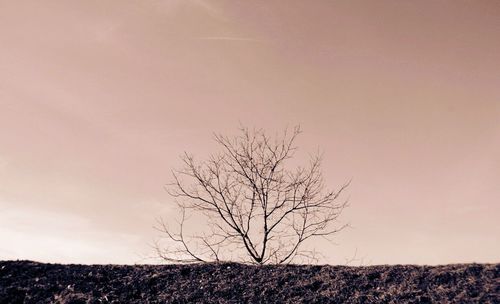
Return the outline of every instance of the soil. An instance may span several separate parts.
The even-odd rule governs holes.
[[[338,266],[285,265],[256,266],[230,263],[218,264],[171,265],[73,265],[47,264],[28,261],[0,261],[0,303],[205,303],[500,303],[500,264],[463,264],[439,266],[421,266],[407,265],[358,267]]]

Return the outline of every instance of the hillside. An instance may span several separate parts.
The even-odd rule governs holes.
[[[121,266],[117,265],[72,265],[46,264],[27,261],[2,261],[0,265],[0,303],[204,303],[208,302],[223,303],[260,302],[273,303],[500,303],[500,264],[467,264],[436,266],[418,266],[406,265],[357,267],[337,266],[255,266],[236,264],[158,265]]]

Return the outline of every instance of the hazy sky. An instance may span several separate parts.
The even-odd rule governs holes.
[[[500,262],[500,253],[500,38],[500,2],[496,1],[50,1],[0,1],[0,259],[31,259],[40,261],[90,263],[125,263],[148,262],[142,258],[152,252],[148,246],[157,235],[152,227],[157,216],[173,219],[172,202],[162,186],[170,180],[170,169],[181,166],[178,156],[187,150],[202,158],[217,150],[211,133],[234,134],[240,123],[273,131],[300,123],[304,132],[297,141],[303,156],[320,149],[324,154],[323,171],[332,189],[352,178],[349,193],[351,205],[341,218],[353,226],[335,238],[337,245],[319,242],[331,263],[342,263],[357,252],[358,264],[409,263]]]

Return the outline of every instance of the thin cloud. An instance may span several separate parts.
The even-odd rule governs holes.
[[[5,167],[9,164],[9,161],[1,155],[0,156],[0,169],[1,169]]]
[[[214,4],[204,0],[193,0],[189,1],[192,3],[196,6],[203,9],[205,13],[206,13],[211,17],[215,19],[227,21],[229,21],[229,19],[227,18],[222,10],[214,5]]]

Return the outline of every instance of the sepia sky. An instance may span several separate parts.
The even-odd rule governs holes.
[[[319,241],[315,243],[326,255],[326,263],[342,263],[354,257],[354,264],[500,262],[500,59],[500,2],[493,1],[314,1],[0,1],[0,259],[18,259],[70,263],[150,263],[151,245],[157,234],[152,228],[156,217],[175,219],[174,205],[162,186],[170,180],[170,170],[182,165],[178,156],[186,150],[201,159],[218,149],[212,139],[213,132],[234,135],[240,124],[275,132],[299,123],[304,131],[298,140],[298,160],[319,149],[324,155],[323,172],[332,189],[352,178],[348,192],[350,203],[341,220],[353,226],[335,237],[335,244]]]

